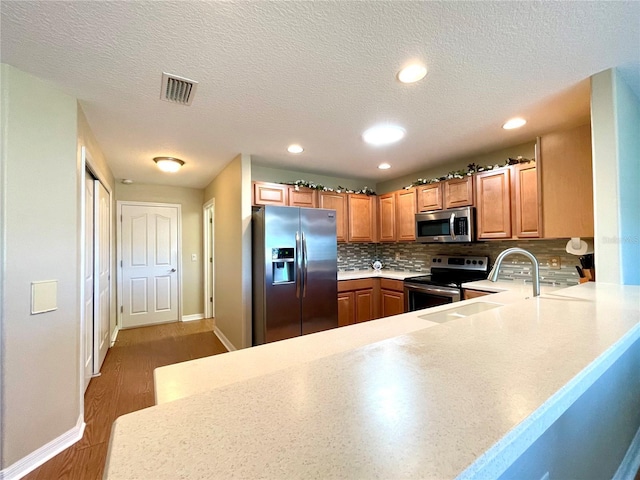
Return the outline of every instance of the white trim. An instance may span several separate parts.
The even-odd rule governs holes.
[[[123,298],[122,285],[122,268],[121,264],[122,258],[121,238],[122,222],[122,209],[123,205],[154,207],[164,207],[177,208],[177,236],[178,290],[178,312],[177,319],[179,322],[182,317],[183,305],[183,297],[182,290],[183,286],[182,269],[182,204],[134,201],[122,200],[117,202],[117,217],[116,221],[119,226],[116,231],[117,235],[116,242],[116,259],[117,281],[117,295],[118,301],[116,305],[116,329],[122,329],[122,321],[121,302]],[[169,323],[171,322],[158,322],[153,324]],[[131,329],[137,327],[127,327]]]
[[[0,471],[0,480],[15,480],[20,479],[52,458],[82,439],[85,427],[82,414],[80,415],[75,426],[69,430],[43,446],[6,468]]]
[[[238,350],[237,349],[227,338],[217,326],[215,326],[214,329],[214,333],[229,352],[234,351]]]
[[[116,324],[116,326],[113,332],[112,331],[110,347],[114,347],[113,346],[115,343],[116,342],[119,331],[119,328]]]
[[[203,287],[204,312],[205,318],[213,318],[215,315],[215,277],[214,273],[215,261],[214,252],[215,222],[215,199],[211,199],[203,205],[203,253],[202,257],[204,278]],[[208,261],[211,257],[212,261]],[[213,301],[209,300],[213,297]]]
[[[618,469],[612,479],[613,480],[626,480],[635,478],[636,473],[640,470],[640,427],[636,433]]]
[[[182,316],[182,321],[185,322],[199,320],[204,319],[205,317],[203,313],[200,313],[196,314],[186,315]]]

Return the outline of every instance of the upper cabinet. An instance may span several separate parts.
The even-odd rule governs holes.
[[[453,179],[445,181],[443,185],[444,191],[444,208],[448,209],[457,207],[472,206],[474,203],[474,176],[465,176],[467,177]]]
[[[391,193],[383,194],[378,197],[379,223],[379,242],[392,242],[396,240],[396,196],[395,191]]]
[[[288,205],[288,199],[289,187],[285,185],[273,183],[261,182],[252,182],[253,188],[253,205],[277,205],[284,206]]]
[[[443,207],[442,183],[431,183],[433,184],[424,185],[417,187],[418,209],[421,212],[436,210],[441,210]]]
[[[327,191],[320,191],[318,196],[319,204],[319,208],[330,209],[336,210],[336,219],[337,241],[340,242],[346,242],[348,239],[348,225],[349,221],[348,216],[348,209],[347,194]]]
[[[318,208],[318,191],[314,189],[299,186],[297,190],[295,186],[288,186],[288,206],[294,206],[312,208]]]
[[[349,215],[348,242],[373,242],[377,240],[376,209],[376,196],[370,196],[363,194],[348,194],[348,207]]]
[[[513,187],[514,200],[512,204],[514,210],[513,215],[514,236],[520,238],[540,238],[540,223],[539,219],[541,211],[540,207],[538,191],[538,181],[537,179],[538,171],[534,162],[526,164],[520,164],[512,166],[513,180]]]
[[[586,124],[566,131],[552,133],[541,137],[539,155],[542,202],[542,234],[546,238],[594,237],[593,189],[591,143],[591,134],[590,125]]]
[[[412,241],[416,239],[415,215],[417,212],[417,190],[412,188],[396,192],[396,239],[399,241]]]
[[[476,197],[477,219],[477,236],[478,240],[493,239],[502,239],[511,238],[511,192],[510,169],[506,168],[476,174]]]

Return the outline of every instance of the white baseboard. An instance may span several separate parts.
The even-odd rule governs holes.
[[[119,330],[118,326],[116,326],[111,336],[111,340],[110,347],[113,347],[114,343],[115,344],[119,331]]]
[[[214,329],[214,333],[229,352],[238,350],[236,348],[227,338],[217,326],[215,326]]]
[[[205,317],[203,313],[197,313],[199,314],[183,315],[182,317],[182,321],[185,322],[199,320],[204,319]]]
[[[82,414],[80,415],[75,426],[63,434],[6,468],[0,471],[0,480],[17,480],[23,477],[80,440],[83,436],[85,425]]]
[[[633,479],[640,468],[640,427],[634,437],[628,449],[626,454],[621,463],[612,480],[624,480]]]

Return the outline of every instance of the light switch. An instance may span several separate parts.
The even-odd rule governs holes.
[[[44,281],[32,282],[32,297],[31,314],[37,314],[52,311],[57,309],[57,280],[52,280],[50,281]]]
[[[198,261],[197,260],[197,255],[196,253],[192,253],[191,257],[191,261],[194,262]]]

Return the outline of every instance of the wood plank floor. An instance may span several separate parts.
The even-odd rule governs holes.
[[[102,375],[92,379],[85,394],[85,417],[86,427],[83,438],[78,442],[26,476],[25,480],[96,480],[102,478],[112,424],[118,416],[154,405],[153,370],[157,367],[227,352],[225,348],[213,333],[214,319],[207,319],[202,321],[180,322],[120,331],[115,345],[109,350],[102,368]]]

